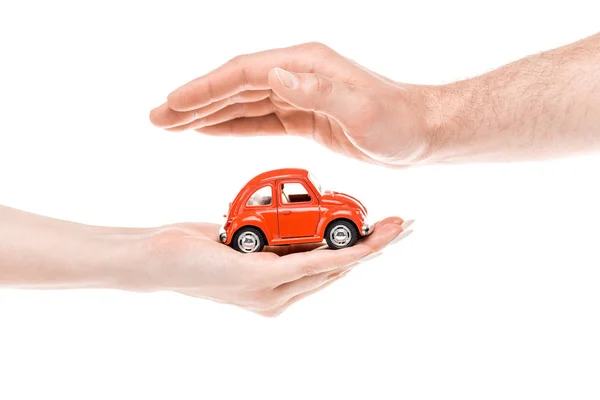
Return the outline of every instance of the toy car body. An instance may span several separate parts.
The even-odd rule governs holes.
[[[243,253],[249,253],[261,251],[265,245],[283,245],[322,242],[324,238],[331,249],[340,249],[354,245],[359,238],[370,234],[372,229],[365,206],[355,198],[342,193],[322,190],[312,174],[306,170],[289,168],[270,171],[261,174],[249,181],[230,204],[224,225],[220,228],[219,237],[222,242]]]

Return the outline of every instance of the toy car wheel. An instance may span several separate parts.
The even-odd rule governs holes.
[[[251,227],[244,227],[237,231],[232,239],[231,246],[236,250],[243,253],[249,253],[258,252],[262,251],[265,245],[265,241],[262,232],[255,228]]]
[[[330,223],[327,228],[325,234],[325,238],[327,243],[331,249],[340,249],[353,246],[358,239],[358,231],[354,224],[344,220],[337,220]]]

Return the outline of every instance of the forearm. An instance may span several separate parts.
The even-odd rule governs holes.
[[[145,234],[144,230],[117,229],[94,227],[52,219],[0,206],[0,287],[28,288],[126,288],[133,285],[139,279],[139,269],[142,262],[142,253],[139,239]]]
[[[593,36],[567,46],[528,57],[483,75],[437,88],[436,103],[433,107],[431,139],[431,162],[513,161],[541,159],[600,151],[600,34]]]

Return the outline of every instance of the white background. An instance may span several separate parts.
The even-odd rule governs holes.
[[[255,174],[274,168],[296,166],[311,169],[327,187],[349,193],[364,201],[374,217],[394,215],[416,219],[413,235],[331,287],[298,304],[277,319],[267,319],[230,307],[167,293],[139,294],[111,291],[0,291],[0,399],[146,399],[163,398],[176,399],[344,399],[354,397],[380,399],[597,399],[600,395],[600,287],[598,156],[534,164],[433,167],[391,172],[342,158],[300,138],[208,138],[190,132],[170,134],[149,125],[148,114],[172,89],[239,54],[319,40],[346,56],[393,79],[412,83],[441,83],[482,73],[525,55],[565,44],[598,31],[596,1],[547,2],[371,1],[355,5],[321,1],[281,2],[251,1],[130,2],[1,1],[0,12],[0,204],[83,223],[124,226],[151,226],[180,221],[221,221],[221,215],[239,188]]]

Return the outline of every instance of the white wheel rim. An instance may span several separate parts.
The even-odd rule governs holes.
[[[239,237],[237,241],[238,247],[242,252],[249,253],[257,251],[260,244],[260,240],[257,234],[253,232],[249,231],[247,232],[243,232]]]
[[[332,243],[339,247],[347,246],[352,239],[352,234],[349,228],[343,225],[337,225],[333,227],[330,233],[330,239]]]

